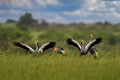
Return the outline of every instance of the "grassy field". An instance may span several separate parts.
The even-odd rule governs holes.
[[[120,28],[108,28],[110,27],[102,28],[104,27],[99,28],[91,27],[93,28],[86,27],[88,28],[81,27],[83,28],[78,28],[73,27],[75,28],[61,28],[57,29],[55,28],[51,28],[40,30],[29,30],[25,32],[20,31],[16,29],[13,29],[21,36],[16,38],[12,35],[15,34],[11,32],[9,35],[8,42],[9,48],[8,46],[6,50],[0,48],[0,80],[119,80],[120,78],[120,55],[119,51],[120,47],[119,39],[120,31],[119,33]],[[57,42],[57,44],[66,49],[67,55],[64,56],[60,54],[52,54],[50,51],[48,54],[37,57],[30,55],[25,54],[25,51],[19,48],[17,48],[12,45],[12,41],[22,41],[25,43],[32,45],[34,41],[34,40],[38,40],[42,43],[53,40]],[[79,41],[83,39],[87,40],[87,36],[91,33],[94,34],[95,38],[99,36],[103,38],[103,42],[95,47],[98,49],[98,50],[100,58],[98,60],[94,59],[94,56],[89,54],[85,56],[81,56],[80,57],[79,52],[76,48],[69,46],[64,42],[67,37],[71,37]],[[14,28],[8,25],[7,29],[0,28],[5,31],[9,28]],[[1,32],[0,34],[6,34]],[[113,44],[111,39],[113,39],[113,43],[115,41]],[[30,39],[25,39],[28,38]]]
[[[33,57],[32,55],[28,55],[12,54],[7,55],[5,54],[1,54],[0,57],[0,80],[17,80],[15,79],[22,80],[59,80],[97,80],[119,80],[120,78],[119,73],[120,75],[120,60],[119,58],[120,56],[116,56],[112,57],[109,55],[108,57],[108,55],[99,59],[100,60],[96,60],[90,55],[85,56],[81,57],[78,55],[71,55],[72,53],[69,55],[64,56],[57,54],[53,54],[55,55],[49,54],[37,57]]]

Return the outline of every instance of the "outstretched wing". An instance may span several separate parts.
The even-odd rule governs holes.
[[[33,49],[29,46],[25,44],[18,42],[13,42],[13,45],[20,47],[28,51],[33,52],[34,52],[34,49]]]
[[[47,50],[51,48],[55,47],[56,43],[54,42],[50,42],[43,44],[38,50],[38,52],[42,53]]]
[[[70,38],[67,38],[66,40],[67,44],[72,45],[76,47],[80,50],[81,50],[81,45],[76,41]]]
[[[87,44],[85,48],[86,52],[88,52],[91,48],[93,46],[100,43],[102,40],[103,39],[99,37],[96,39],[91,41]]]

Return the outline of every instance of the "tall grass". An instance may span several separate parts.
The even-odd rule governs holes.
[[[94,79],[101,80],[107,80],[105,79],[112,80],[119,80],[120,78],[119,74],[120,70],[120,61],[119,56],[109,57],[109,55],[106,56],[101,58],[102,59],[96,60],[92,57],[94,56],[89,55],[80,57],[79,55],[71,54],[74,52],[69,52],[69,55],[64,56],[59,54],[49,54],[37,57],[33,57],[32,55],[28,55],[12,54],[3,54],[3,52],[0,56],[0,80],[17,80],[15,79],[21,80],[25,79],[26,80],[74,80],[96,80]]]
[[[14,29],[14,33],[9,34],[10,39],[10,43],[8,39],[8,46],[7,44],[8,49],[0,49],[0,80],[119,80],[120,78],[120,55],[119,51],[120,45],[119,39],[120,31],[119,33],[120,28],[119,27],[115,28],[103,27],[95,27],[93,26],[92,28],[88,27],[87,28],[83,27],[78,28],[80,27],[64,28],[65,27],[58,28],[54,28],[54,27],[46,29],[36,30],[20,31],[20,30],[16,28]],[[26,54],[25,51],[19,48],[14,47],[11,42],[14,41],[20,41],[26,43],[30,45],[33,45],[34,40],[39,40],[41,44],[42,44],[49,41],[54,41],[65,49],[67,54],[68,55],[64,56],[60,54],[54,54],[51,52],[45,55],[35,57],[29,54]],[[86,56],[81,56],[79,55],[79,51],[75,48],[66,44],[65,40],[69,37],[73,38],[79,42],[82,39],[86,39],[84,40],[88,41],[88,37],[87,37],[90,33],[94,34],[95,38],[99,36],[103,38],[103,42],[100,44],[95,46],[98,50],[99,55],[100,57],[98,60],[94,59],[94,55],[87,54]],[[113,39],[110,39],[111,35],[116,38],[112,41],[116,41],[116,43],[115,44],[111,44],[108,42],[112,40]],[[18,33],[22,36],[12,37],[12,35]],[[1,29],[7,31],[8,28],[13,28],[15,27],[10,27],[6,28],[2,27]],[[2,31],[0,31],[1,32],[0,34],[7,34]],[[1,39],[1,46],[4,45]],[[9,26],[8,23],[7,26]]]

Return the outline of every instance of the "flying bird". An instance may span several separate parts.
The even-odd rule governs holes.
[[[34,49],[27,45],[23,43],[19,42],[13,42],[13,45],[20,47],[32,53],[43,53],[50,48],[52,48],[57,44],[55,42],[51,42],[45,43],[40,47],[38,46],[39,42],[37,41],[35,41],[35,43],[36,49]]]
[[[86,55],[91,49],[91,48],[97,44],[99,44],[102,40],[103,39],[99,37],[91,41],[86,45],[85,46],[85,41],[83,40],[82,39],[80,44],[75,40],[71,38],[67,38],[66,41],[68,45],[71,45],[75,47],[79,50],[81,55]]]

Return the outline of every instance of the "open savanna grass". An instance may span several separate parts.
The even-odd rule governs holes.
[[[104,56],[97,60],[93,58],[93,56],[89,54],[85,56],[79,56],[79,54],[74,51],[68,51],[66,56],[65,56],[58,54],[51,54],[51,53],[37,57],[33,57],[32,55],[24,55],[24,54],[19,52],[15,53],[6,53],[6,54],[2,52],[0,54],[0,80],[38,80],[119,80],[120,78],[119,74],[120,72],[120,62],[119,55],[113,56],[112,56],[113,54],[106,53],[107,55]],[[105,53],[101,53],[104,54],[106,54]]]
[[[58,28],[50,27],[46,29],[42,29],[38,30],[31,29],[27,31],[24,31],[20,30],[13,25],[5,24],[7,25],[1,25],[4,27],[0,27],[0,44],[1,42],[0,49],[0,80],[120,80],[120,50],[119,52],[120,46],[120,36],[119,38],[120,32],[120,27],[115,27],[117,28],[111,27],[97,27],[93,26],[89,27],[85,26],[81,27],[65,27]],[[36,57],[32,55],[26,54],[24,50],[17,47],[12,44],[13,41],[17,41],[25,43],[29,45],[34,48],[35,48],[34,42],[35,40],[39,40],[41,44],[45,43],[49,41],[55,41],[59,46],[63,47],[66,51],[67,55],[64,56],[60,54],[52,54],[52,52],[49,52],[49,53],[45,55],[41,55]],[[80,43],[80,40],[83,39],[87,42],[88,42],[88,35],[92,33],[94,36],[94,38],[98,37],[102,37],[103,41],[100,44],[95,46],[97,49],[100,57],[98,60],[94,59],[94,55],[87,54],[86,56],[80,56],[78,51],[75,47],[67,45],[65,40],[69,37],[70,37],[76,40]],[[11,29],[15,31],[10,32]]]

